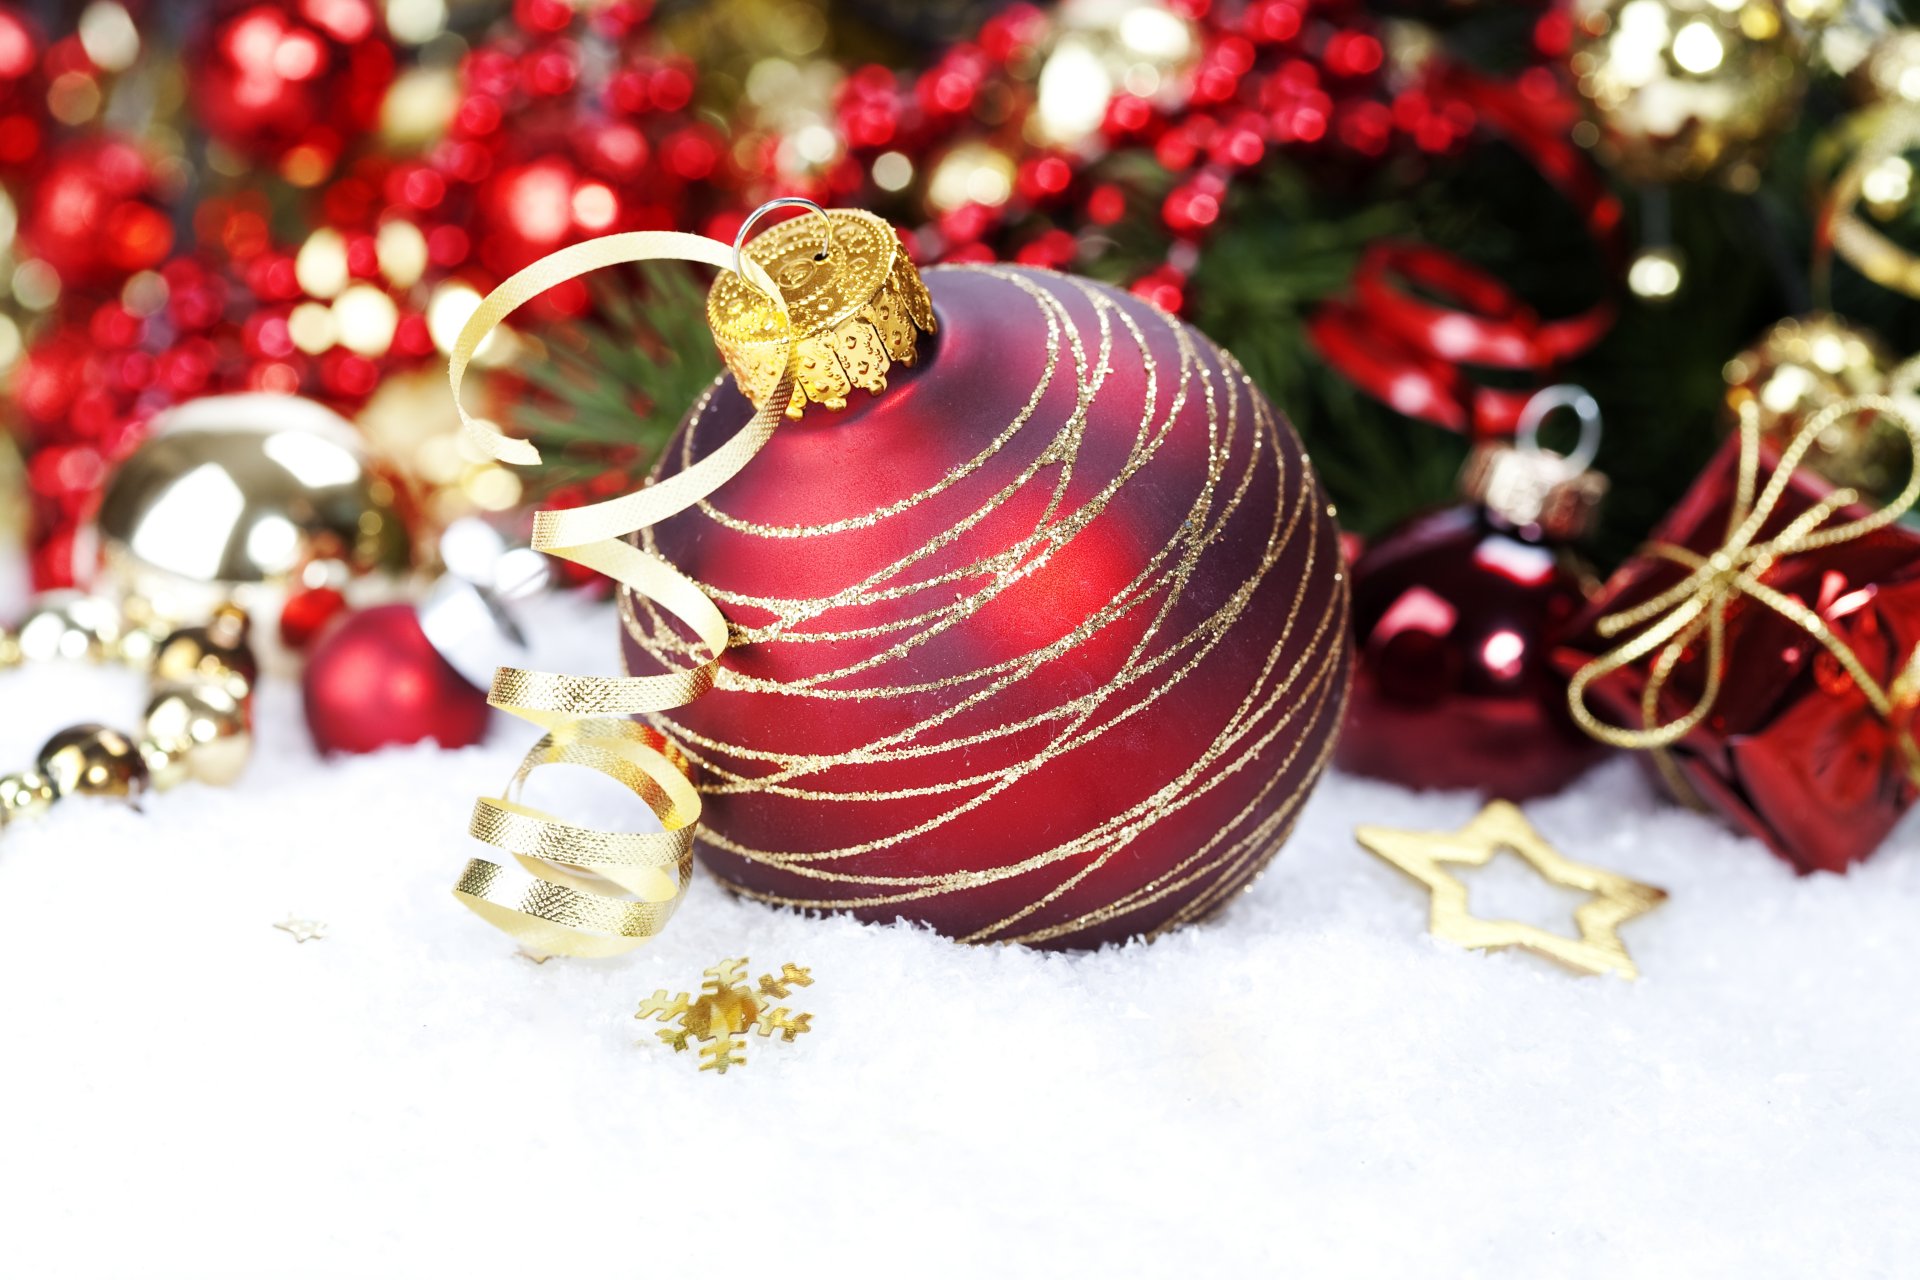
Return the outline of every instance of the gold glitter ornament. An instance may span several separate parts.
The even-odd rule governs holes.
[[[1876,337],[1827,312],[1802,317],[1782,319],[1723,368],[1729,421],[1737,423],[1745,405],[1752,404],[1762,436],[1777,449],[1784,449],[1814,413],[1843,398],[1882,391],[1895,361]],[[1853,415],[1835,419],[1813,442],[1804,462],[1832,483],[1878,493],[1889,493],[1905,475],[1898,470],[1906,454],[1905,435],[1896,427],[1873,415]]]
[[[1590,120],[1592,141],[1608,165],[1628,183],[1655,184],[1716,177],[1738,190],[1753,190],[1765,149],[1791,119],[1807,83],[1800,43],[1777,0],[1576,0],[1569,65]]]

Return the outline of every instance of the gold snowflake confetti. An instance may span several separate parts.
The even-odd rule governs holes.
[[[810,1030],[811,1013],[795,1013],[772,1002],[790,996],[794,988],[813,985],[809,969],[786,963],[778,975],[762,975],[755,990],[746,985],[747,957],[723,961],[705,971],[705,981],[698,998],[682,993],[671,996],[663,988],[641,1003],[635,1018],[673,1024],[658,1032],[659,1038],[681,1052],[697,1041],[701,1062],[700,1069],[724,1074],[731,1067],[744,1065],[745,1033],[752,1031],[765,1038],[777,1033],[787,1042]]]

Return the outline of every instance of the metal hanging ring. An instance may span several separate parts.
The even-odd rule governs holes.
[[[823,223],[825,230],[821,248],[816,255],[816,261],[823,260],[831,253],[834,243],[833,223],[827,212],[817,203],[803,197],[782,197],[762,203],[743,221],[733,242],[734,272],[746,279],[743,267],[743,248],[754,225],[767,214],[782,208],[804,208],[819,216]]]
[[[1574,472],[1585,472],[1595,460],[1602,435],[1602,419],[1597,401],[1584,388],[1570,384],[1560,384],[1543,389],[1531,397],[1524,406],[1515,433],[1517,446],[1527,452],[1536,454],[1544,452],[1538,442],[1539,431],[1546,418],[1555,411],[1564,408],[1573,410],[1580,422],[1580,435],[1575,450],[1564,458]]]

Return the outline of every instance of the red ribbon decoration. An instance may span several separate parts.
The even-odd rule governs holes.
[[[1356,268],[1349,298],[1323,303],[1308,320],[1308,335],[1325,360],[1366,392],[1404,414],[1474,437],[1512,433],[1532,392],[1547,384],[1555,367],[1589,349],[1606,334],[1616,315],[1611,297],[1571,317],[1544,321],[1493,274],[1445,251],[1424,245],[1383,242],[1367,248]],[[1574,206],[1602,254],[1614,262],[1621,257],[1621,206],[1594,165],[1567,135],[1574,116],[1564,98],[1542,103],[1517,84],[1491,81],[1461,67],[1437,71],[1432,94],[1468,104],[1491,131],[1507,140]],[[1519,391],[1480,386],[1468,371],[1476,367],[1534,373],[1534,386]]]

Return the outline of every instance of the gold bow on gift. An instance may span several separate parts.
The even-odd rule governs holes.
[[[1596,627],[1605,638],[1645,626],[1636,636],[1583,666],[1573,677],[1568,693],[1572,714],[1584,730],[1599,741],[1622,748],[1661,750],[1681,740],[1710,714],[1721,687],[1727,611],[1743,595],[1781,614],[1822,644],[1854,681],[1881,718],[1892,719],[1896,701],[1815,611],[1762,581],[1770,568],[1782,559],[1857,539],[1894,523],[1920,499],[1920,425],[1886,395],[1871,394],[1835,401],[1809,418],[1780,457],[1764,490],[1754,498],[1761,442],[1757,407],[1750,401],[1740,406],[1741,453],[1738,485],[1723,545],[1709,556],[1672,544],[1652,544],[1643,552],[1682,564],[1691,572],[1682,580],[1645,603],[1601,618]],[[1869,516],[1831,527],[1825,525],[1842,508],[1859,500],[1852,488],[1832,491],[1771,539],[1757,540],[1805,454],[1820,436],[1842,420],[1866,412],[1877,413],[1906,431],[1915,463],[1905,488],[1894,500]],[[1650,655],[1656,655],[1640,704],[1645,727],[1629,730],[1602,722],[1585,704],[1589,685]],[[1698,701],[1686,714],[1661,723],[1658,702],[1672,671],[1703,632],[1707,642],[1705,682]],[[1920,366],[1911,361],[1890,379],[1894,387],[1907,386]]]

